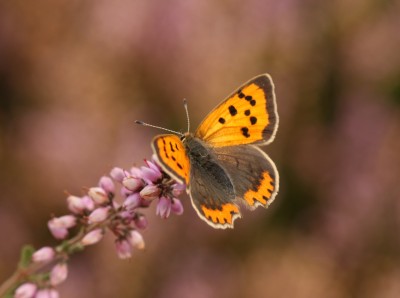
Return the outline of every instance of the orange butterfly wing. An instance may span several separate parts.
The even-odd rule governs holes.
[[[256,77],[246,83],[226,99],[218,106],[205,118],[196,131],[195,136],[203,140],[213,147],[218,147],[248,144],[267,144],[273,141],[278,127],[279,118],[277,112],[274,90],[274,86],[272,80],[268,74],[264,74]]]
[[[184,146],[182,142],[177,135],[159,135],[154,138],[152,142],[152,147],[155,154],[158,162],[166,173],[167,173],[176,180],[180,182],[188,185],[189,181],[190,169],[190,163]]]

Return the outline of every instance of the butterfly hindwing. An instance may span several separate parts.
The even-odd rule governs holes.
[[[240,199],[242,203],[252,209],[254,209],[259,206],[267,207],[273,201],[279,190],[279,175],[273,161],[262,150],[255,146],[249,145],[236,146],[213,148],[218,161],[228,175],[234,187],[236,197]]]
[[[189,184],[190,165],[188,156],[184,146],[178,136],[169,134],[167,135],[159,135],[154,138],[152,142],[152,147],[155,154],[157,158],[158,162],[165,172],[166,172],[172,177],[179,182]]]
[[[217,147],[248,144],[266,144],[272,142],[275,136],[279,121],[276,106],[274,90],[274,86],[271,78],[267,73],[254,78],[242,86],[219,105],[205,118],[196,131],[195,136],[203,140],[213,147]]]
[[[240,213],[239,208],[234,201],[235,199],[234,186],[225,171],[218,162],[217,158],[210,148],[200,140],[195,138],[189,137],[186,141],[186,145],[191,154],[189,156],[191,165],[190,180],[191,182],[188,191],[192,201],[192,205],[202,219],[215,228],[232,228],[235,219],[240,217]]]

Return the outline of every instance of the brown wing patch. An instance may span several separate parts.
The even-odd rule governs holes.
[[[219,147],[246,144],[260,144],[272,142],[278,126],[278,117],[272,80],[269,75],[261,75],[247,82],[215,108],[202,122],[194,135],[214,147]]]
[[[152,147],[155,154],[160,165],[163,169],[166,172],[172,177],[180,182],[188,184],[189,182],[190,164],[185,148],[182,143],[179,137],[175,135],[159,135],[154,138],[152,142]]]

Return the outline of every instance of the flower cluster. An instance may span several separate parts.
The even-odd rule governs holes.
[[[55,287],[66,280],[68,273],[67,263],[69,255],[101,240],[106,231],[110,231],[115,237],[115,245],[118,258],[125,259],[131,257],[133,249],[143,249],[145,245],[142,235],[139,231],[147,227],[147,220],[141,209],[149,207],[153,201],[157,201],[156,213],[163,218],[168,218],[171,212],[178,215],[183,214],[183,206],[177,198],[185,189],[185,185],[179,184],[162,171],[155,162],[145,160],[145,166],[132,168],[128,171],[120,168],[113,168],[108,176],[101,177],[97,186],[86,189],[85,195],[80,197],[72,195],[68,195],[67,202],[70,214],[52,218],[48,223],[49,230],[56,239],[64,241],[56,248],[48,247],[43,247],[33,253],[31,259],[31,267],[36,268],[15,291],[14,297],[23,298],[58,297],[58,293]],[[116,196],[118,185],[120,196]]]

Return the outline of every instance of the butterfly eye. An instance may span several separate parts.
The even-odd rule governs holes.
[[[181,141],[183,142],[186,138],[183,134],[180,138]]]

